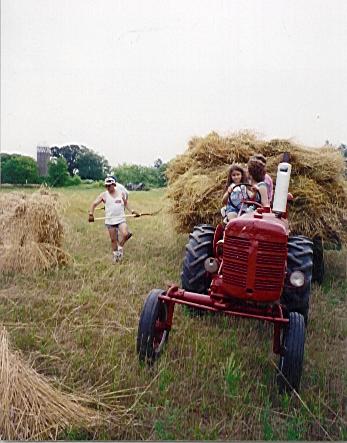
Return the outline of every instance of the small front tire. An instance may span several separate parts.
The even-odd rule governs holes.
[[[150,365],[154,363],[160,356],[169,336],[169,328],[167,327],[168,311],[168,305],[157,297],[165,292],[160,289],[153,289],[149,294],[146,300],[140,317],[137,339],[137,354],[138,352],[140,362],[146,362]]]
[[[289,322],[283,332],[283,347],[284,349],[279,361],[277,380],[280,394],[294,390],[299,391],[301,377],[303,366],[305,335],[305,325],[304,318],[299,312],[291,312],[289,315]]]

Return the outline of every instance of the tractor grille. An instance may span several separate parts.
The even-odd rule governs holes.
[[[282,286],[284,273],[284,268],[287,252],[286,244],[264,241],[255,241],[252,246],[251,240],[226,236],[223,249],[223,282],[227,284],[241,288],[265,292],[280,291]],[[255,278],[248,279],[248,271],[252,272],[250,264],[251,260],[254,264],[253,269],[255,268]],[[250,258],[251,253],[256,257]]]
[[[248,264],[249,249],[251,245],[250,241],[251,240],[233,237],[226,237],[223,248],[223,281],[228,284],[231,284],[239,287],[246,288]]]
[[[256,266],[255,291],[280,291],[283,283],[284,265],[287,254],[287,249],[286,244],[263,241],[259,241],[258,245],[256,262]]]

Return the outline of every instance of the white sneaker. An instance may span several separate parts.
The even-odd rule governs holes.
[[[118,251],[118,259],[120,262],[123,258],[123,248],[121,247],[119,247],[117,253]]]
[[[120,254],[120,251],[114,251],[113,254],[113,260],[112,258],[113,263],[115,263],[121,260],[123,254]]]

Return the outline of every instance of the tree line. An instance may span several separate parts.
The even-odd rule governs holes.
[[[0,154],[1,179],[1,183],[18,184],[35,184],[46,183],[51,186],[69,186],[81,184],[83,180],[101,181],[109,174],[115,175],[118,182],[125,184],[135,184],[142,183],[146,188],[155,187],[161,187],[166,185],[166,175],[165,177],[166,164],[160,159],[156,160],[153,166],[148,166],[123,164],[112,169],[106,158],[96,153],[95,151],[84,146],[76,145],[68,145],[61,147],[55,146],[51,148],[51,158],[48,164],[48,176],[40,177],[37,163],[32,157],[15,154],[10,154],[4,153]]]

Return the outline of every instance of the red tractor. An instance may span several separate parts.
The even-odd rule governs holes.
[[[299,388],[303,364],[305,332],[308,315],[313,263],[313,242],[302,235],[290,235],[287,216],[287,201],[293,197],[288,193],[291,168],[288,155],[284,153],[284,160],[278,167],[275,196],[272,208],[265,207],[246,196],[243,203],[247,206],[257,206],[256,210],[248,212],[228,222],[226,226],[219,224],[215,229],[212,225],[203,224],[196,226],[190,235],[186,250],[181,277],[182,289],[177,286],[171,286],[168,290],[154,289],[150,292],[143,307],[139,323],[137,341],[137,350],[140,360],[152,364],[160,355],[169,335],[172,326],[175,303],[181,304],[198,313],[209,312],[270,322],[274,325],[273,352],[279,355],[278,373],[277,378],[280,392],[288,391]]]

